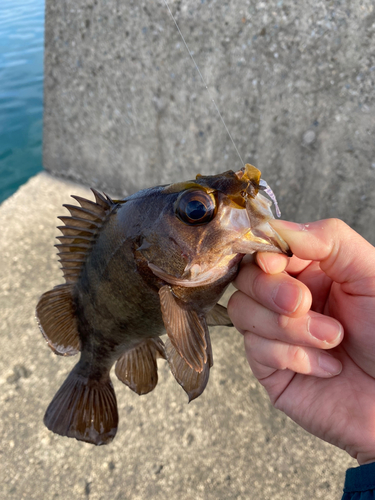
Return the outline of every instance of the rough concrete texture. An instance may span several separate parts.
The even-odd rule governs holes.
[[[170,0],[170,6],[232,135],[244,162],[254,163],[277,193],[285,218],[305,221],[334,216],[342,218],[374,243],[375,237],[371,228],[375,205],[373,194],[375,187],[375,11],[373,0],[309,0],[302,2],[291,0],[222,0]],[[189,178],[197,173],[217,172],[241,167],[241,163],[162,0],[95,0],[54,2],[46,0],[46,24],[44,165],[50,172],[122,194],[152,185]]]
[[[212,343],[215,362],[207,388],[201,397],[188,405],[186,396],[169,371],[165,362],[159,362],[160,376],[158,386],[150,395],[139,397],[113,377],[119,405],[120,425],[116,439],[108,446],[97,447],[52,434],[44,426],[42,420],[45,409],[77,359],[57,357],[50,351],[38,329],[34,317],[34,308],[41,293],[62,281],[54,248],[57,217],[66,211],[60,205],[69,202],[69,194],[91,196],[86,188],[41,173],[0,206],[0,427],[1,437],[0,498],[8,500],[18,499],[163,500],[289,500],[316,499],[335,500],[341,497],[345,468],[357,465],[347,454],[311,436],[271,407],[265,392],[251,374],[244,357],[241,336],[232,328],[212,329]]]

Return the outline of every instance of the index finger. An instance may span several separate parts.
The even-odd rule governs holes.
[[[292,275],[297,275],[307,268],[312,261],[310,260],[304,260],[294,255],[290,259],[286,255],[269,252],[257,252],[256,257],[257,263],[262,270],[268,274],[277,274],[285,270]]]
[[[342,221],[337,219],[327,219],[307,224],[298,224],[290,222],[273,220],[272,225],[281,237],[286,240],[294,254],[301,259],[309,259],[319,262],[321,270],[334,281],[345,286],[347,292],[361,295],[375,293],[375,248],[357,233]]]
[[[246,295],[273,312],[284,314],[293,317],[299,317],[307,313],[311,306],[312,298],[309,290],[306,285],[290,276],[284,272],[272,275],[264,273],[259,267],[254,264],[247,263],[241,267],[240,271],[233,283],[236,287]]]

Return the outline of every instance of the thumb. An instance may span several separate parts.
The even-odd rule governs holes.
[[[305,224],[300,224],[284,221],[272,220],[272,226],[277,232],[289,245],[295,255],[304,260],[319,261],[321,269],[334,281],[341,284],[351,284],[347,292],[363,295],[375,293],[375,248],[368,242],[341,220],[335,219],[327,219]]]

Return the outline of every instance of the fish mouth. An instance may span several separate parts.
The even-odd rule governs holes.
[[[270,207],[270,203],[260,192],[255,199],[247,201],[246,209],[237,209],[229,208],[230,212],[226,214],[227,227],[235,231],[238,235],[232,247],[233,251],[237,253],[247,254],[251,254],[258,251],[281,253],[291,257],[292,253],[288,245],[271,226],[269,222],[274,219]]]
[[[258,248],[252,251],[261,251],[279,253],[285,254],[286,256],[290,257],[294,256],[289,246],[270,225],[269,222],[265,222],[250,230],[245,236],[246,240],[258,246]],[[245,245],[242,247],[240,243],[239,249],[245,249]]]

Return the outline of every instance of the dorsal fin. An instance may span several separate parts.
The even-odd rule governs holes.
[[[62,216],[58,218],[65,224],[57,227],[63,234],[57,238],[61,243],[56,245],[66,283],[76,283],[87,256],[103,224],[109,215],[117,205],[106,195],[104,196],[94,189],[91,189],[95,197],[95,202],[77,196],[71,195],[78,202],[80,206],[66,204],[62,205],[69,210],[71,216]]]

